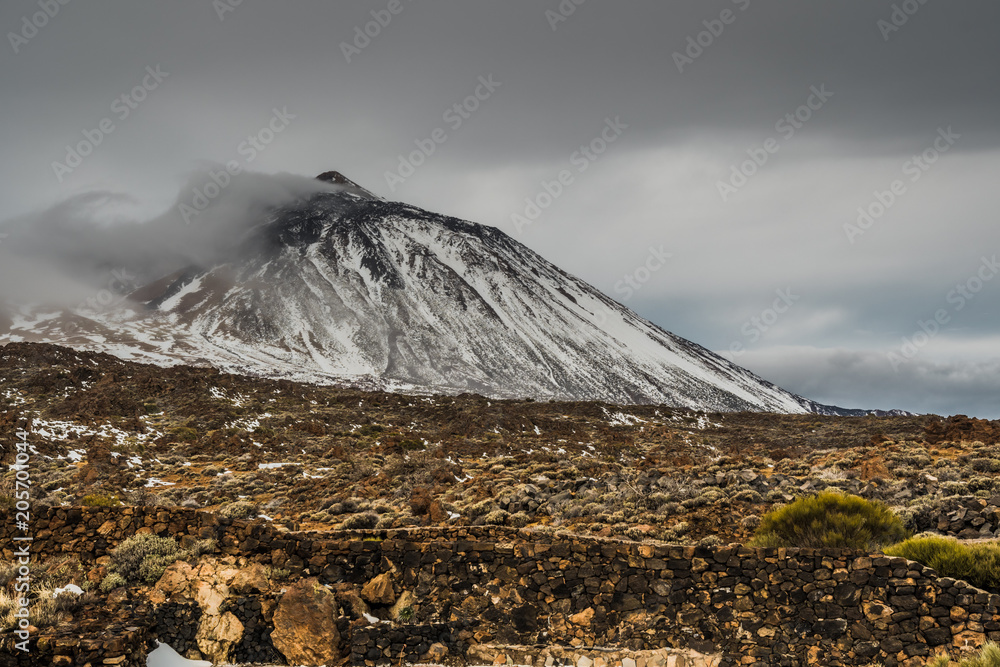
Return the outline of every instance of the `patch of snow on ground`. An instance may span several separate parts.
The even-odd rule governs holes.
[[[157,648],[148,654],[146,663],[147,667],[212,667],[212,663],[206,661],[190,660],[183,657],[167,644],[157,642]]]
[[[606,408],[602,408],[608,420],[609,425],[615,426],[619,425],[630,426],[640,423],[645,423],[645,420],[633,415],[629,415],[622,412],[611,413]]]

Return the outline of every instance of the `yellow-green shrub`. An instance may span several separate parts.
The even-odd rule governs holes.
[[[856,496],[833,492],[825,492],[812,496],[800,498],[787,505],[771,511],[763,517],[752,541],[751,546],[776,547],[847,548],[873,551],[906,538],[909,534],[900,518],[885,504]]]
[[[91,507],[113,507],[123,505],[117,495],[89,494],[81,498],[81,505]]]
[[[885,549],[887,555],[903,557],[920,563],[937,571],[939,575],[963,580],[979,588],[994,590],[1000,589],[1000,543],[994,542],[967,544],[960,543],[954,538],[934,536],[918,536],[906,540]]]

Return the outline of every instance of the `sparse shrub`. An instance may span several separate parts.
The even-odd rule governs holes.
[[[140,487],[139,489],[127,494],[127,498],[128,504],[138,507],[164,505],[163,498],[159,495],[150,491],[144,487]]]
[[[666,503],[672,501],[672,496],[664,493],[651,493],[651,494],[642,498],[641,501],[644,508],[651,510],[656,510]]]
[[[188,427],[179,427],[171,430],[171,435],[177,440],[181,442],[192,442],[198,439],[198,434],[195,429]]]
[[[92,594],[77,595],[68,592],[58,596],[54,596],[54,591],[49,587],[43,587],[31,591],[28,595],[30,602],[31,623],[38,627],[48,627],[56,624],[59,620],[58,616],[59,612],[73,612],[85,603],[92,603],[96,600]],[[18,626],[18,620],[14,615],[20,608],[19,602],[20,594],[11,595],[3,589],[0,593],[0,628],[12,628]]]
[[[532,519],[526,512],[519,512],[509,516],[509,524],[514,527],[520,528],[526,526],[531,523]]]
[[[962,481],[941,481],[940,486],[939,487],[944,496],[960,496],[967,495],[968,487],[966,483]]]
[[[755,546],[777,547],[848,548],[867,550],[877,550],[883,546],[906,538],[908,534],[901,520],[884,504],[854,496],[833,492],[826,492],[813,496],[800,498],[779,509],[773,510],[763,517],[751,544]]]
[[[365,512],[358,514],[353,514],[343,521],[342,528],[347,529],[371,529],[377,527],[379,516],[372,512]]]
[[[474,518],[486,515],[493,511],[496,507],[495,503],[490,499],[486,499],[467,507],[464,512],[471,518]]]
[[[735,502],[742,502],[756,504],[765,502],[760,493],[752,489],[744,489],[735,494],[731,499]]]
[[[359,506],[357,498],[351,498],[344,500],[340,503],[342,507],[342,513],[354,513],[359,511]]]
[[[216,476],[220,475],[223,471],[223,469],[215,465],[211,465],[206,467],[202,470],[202,474],[208,476]]]
[[[192,545],[190,549],[191,557],[198,558],[205,554],[214,553],[217,548],[217,543],[215,539],[209,538],[207,539],[199,540]]]
[[[702,505],[707,504],[713,504],[721,501],[725,498],[725,494],[719,489],[715,487],[709,487],[701,492],[698,496],[698,499]]]
[[[405,439],[401,440],[399,444],[402,449],[408,451],[415,451],[422,450],[426,449],[426,445],[423,441],[414,439]]]
[[[992,488],[994,480],[992,478],[983,476],[972,476],[967,483],[967,487],[970,492],[977,493],[981,491],[986,491]]]
[[[127,585],[127,583],[124,577],[117,573],[109,573],[104,578],[101,583],[99,588],[101,592],[107,592],[117,588],[123,587]]]
[[[504,525],[510,515],[506,510],[498,509],[486,515],[484,519],[486,524],[493,525]]]
[[[1000,590],[1000,543],[994,542],[963,544],[952,538],[927,535],[914,537],[884,549],[887,555],[903,557],[920,563],[935,570],[942,576],[961,579],[976,587],[991,590]]]
[[[123,504],[117,495],[89,494],[80,499],[81,505],[89,507],[115,507]]]
[[[143,407],[146,414],[157,414],[162,412],[162,411],[155,402],[144,403]]]
[[[662,515],[667,516],[683,513],[686,509],[678,502],[666,502],[659,509],[659,511]]]
[[[1000,667],[1000,645],[988,640],[981,648],[978,653],[965,658],[957,663],[958,667]],[[947,667],[952,664],[950,657],[946,654],[941,654],[931,659],[927,664],[928,667]]]
[[[117,573],[129,584],[141,582],[151,584],[158,580],[167,566],[178,560],[188,557],[191,553],[179,549],[174,539],[166,537],[158,537],[148,533],[134,535],[121,542],[110,554],[112,561],[108,569],[110,573]]]
[[[240,500],[227,504],[218,510],[218,514],[224,518],[233,519],[250,519],[256,517],[258,513],[258,508],[256,504],[247,500]]]
[[[265,566],[265,577],[269,580],[276,580],[278,581],[287,579],[291,574],[290,570],[281,568],[275,568],[271,566]]]

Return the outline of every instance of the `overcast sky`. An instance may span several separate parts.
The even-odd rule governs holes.
[[[0,7],[0,110],[0,219],[34,213],[81,193],[109,190],[134,196],[136,214],[151,217],[174,204],[194,168],[232,161],[245,170],[313,175],[333,168],[383,196],[497,227],[667,329],[719,352],[790,390],[825,403],[1000,418],[1000,234],[997,223],[1000,164],[1000,6],[993,0],[819,0],[808,2],[753,0],[493,0],[374,0],[370,1],[264,0],[5,0]],[[859,222],[859,206],[873,215]]]

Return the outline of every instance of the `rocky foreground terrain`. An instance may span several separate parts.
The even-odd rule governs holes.
[[[306,385],[236,376],[194,367],[161,368],[44,344],[12,344],[0,349],[0,428],[6,464],[12,462],[15,427],[30,419],[28,442],[38,454],[32,458],[33,501],[50,506],[90,504],[161,505],[203,509],[240,518],[263,516],[289,528],[313,529],[464,525],[533,526],[604,537],[651,538],[681,543],[745,541],[758,518],[775,504],[823,489],[840,489],[890,503],[915,527],[948,497],[1000,493],[1000,423],[957,417],[837,417],[748,413],[702,413],[651,406],[618,406],[593,402],[496,401],[476,396],[413,396]]]
[[[971,540],[1000,534],[1000,423],[956,417],[837,417],[748,413],[702,413],[661,407],[393,394],[227,375],[203,367],[158,368],[42,343],[0,347],[0,441],[5,465],[13,463],[18,430],[26,430],[39,554],[59,562],[38,567],[54,586],[73,581],[86,593],[52,612],[49,646],[104,656],[149,641],[150,626],[194,657],[243,657],[281,662],[276,645],[300,643],[308,628],[290,627],[291,638],[262,641],[256,624],[277,628],[282,597],[294,588],[298,609],[339,609],[337,660],[373,665],[396,654],[440,660],[461,650],[469,660],[509,659],[517,651],[495,649],[496,642],[617,647],[641,652],[615,657],[649,664],[718,664],[692,656],[640,653],[674,648],[724,655],[723,664],[741,664],[733,645],[745,652],[743,664],[922,664],[937,644],[956,647],[1000,630],[999,599],[898,559],[820,553],[790,556],[726,546],[747,541],[768,509],[821,489],[839,489],[888,503],[914,532],[933,530]],[[112,547],[138,531],[175,537],[187,556],[153,587],[102,587]],[[395,639],[365,628],[383,622],[420,622]],[[0,502],[13,506],[14,471],[4,474]],[[744,582],[764,581],[765,593]],[[594,658],[576,654],[576,665]]]

